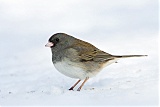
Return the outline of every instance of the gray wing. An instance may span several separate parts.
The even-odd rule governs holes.
[[[68,47],[68,49],[67,49],[69,53],[67,54],[71,54],[72,59],[77,60],[79,60],[81,62],[96,61],[94,62],[106,62],[106,61],[114,59],[114,57],[112,55],[100,50],[94,46],[86,42],[85,43],[85,44],[80,42],[80,43],[75,44],[72,46]]]

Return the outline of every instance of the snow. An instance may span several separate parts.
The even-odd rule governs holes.
[[[122,2],[118,1],[114,2],[111,0],[106,1],[104,0],[97,1],[85,0],[68,0],[67,2],[64,0],[48,0],[44,2],[43,0],[35,0],[31,1],[25,0],[19,0],[15,1],[9,0],[0,0],[0,11],[1,15],[0,20],[1,25],[0,28],[0,39],[1,37],[0,49],[0,106],[78,106],[154,106],[158,107],[159,99],[159,87],[158,50],[158,9],[157,2],[149,0],[143,0],[139,1],[133,0],[125,0]],[[88,80],[80,92],[77,92],[76,90],[80,84],[75,88],[75,92],[67,90],[78,80],[64,76],[54,68],[51,59],[51,53],[50,49],[45,47],[49,37],[55,32],[64,32],[72,35],[76,37],[87,41],[93,44],[97,47],[109,53],[116,55],[128,55],[133,54],[148,55],[148,57],[134,58],[122,59],[117,62],[119,63],[112,64],[103,69],[99,74]]]

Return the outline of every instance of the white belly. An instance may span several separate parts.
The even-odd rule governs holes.
[[[106,62],[108,63],[103,64],[102,68],[98,69],[96,70],[98,71],[86,71],[76,64],[72,62],[70,62],[70,61],[66,59],[60,62],[55,63],[54,65],[57,70],[63,74],[69,77],[73,78],[77,78],[82,80],[86,78],[87,77],[92,77],[96,75],[101,69],[111,64],[116,62],[118,59],[116,59]]]
[[[92,77],[96,75],[97,73],[96,72],[92,72],[91,74],[91,72],[87,72],[82,69],[83,68],[77,67],[72,65],[71,62],[63,61],[62,62],[58,62],[54,64],[55,68],[60,72],[65,75],[72,78],[77,78],[82,80],[86,78],[87,77]]]

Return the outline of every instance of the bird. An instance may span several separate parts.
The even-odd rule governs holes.
[[[148,56],[146,55],[113,55],[103,51],[99,49],[90,43],[87,42],[74,37],[65,33],[55,33],[57,34],[53,34],[49,39],[48,42],[45,46],[45,47],[49,47],[51,48],[52,56],[52,60],[53,64],[58,71],[66,76],[77,79],[79,80],[68,90],[74,90],[75,86],[80,82],[83,80],[82,84],[81,84],[77,90],[78,91],[80,91],[89,78],[91,78],[95,76],[105,67],[113,63],[117,63],[117,60],[124,58],[135,57],[139,57]]]

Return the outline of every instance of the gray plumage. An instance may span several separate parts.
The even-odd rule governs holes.
[[[145,56],[147,55],[112,55],[103,51],[102,51],[91,44],[87,42],[81,40],[69,35],[62,33],[57,33],[50,37],[49,40],[50,46],[49,45],[45,45],[50,47],[51,47],[52,55],[52,60],[55,66],[59,71],[65,75],[70,77],[79,79],[79,81],[74,85],[77,85],[78,84],[80,80],[85,79],[84,83],[80,86],[78,90],[80,90],[85,82],[91,77],[95,76],[96,74],[100,72],[101,69],[110,64],[114,63],[118,60],[122,58],[136,57],[140,57]],[[71,90],[76,86],[74,86],[70,88]]]

